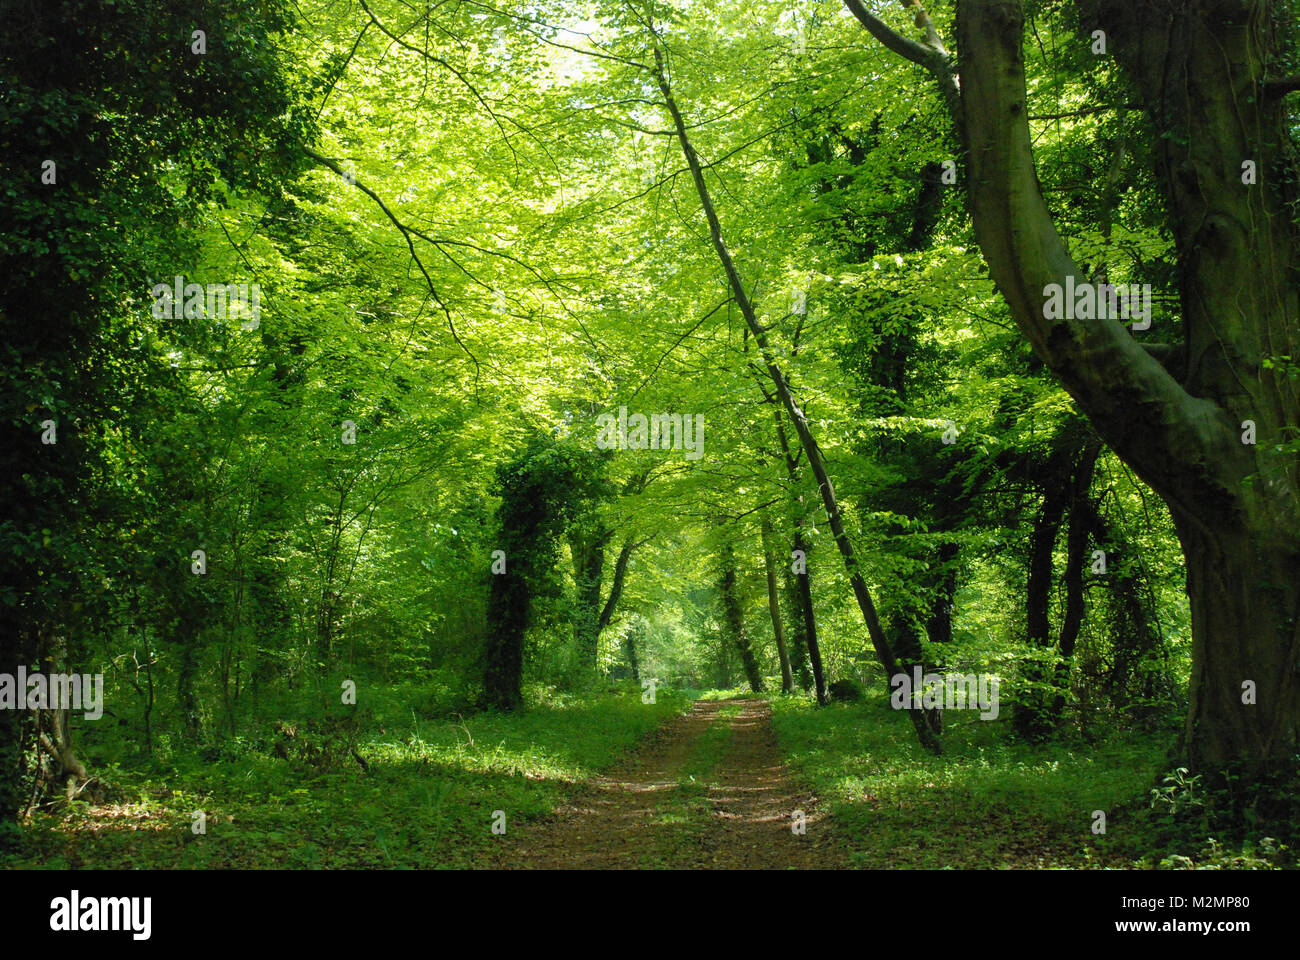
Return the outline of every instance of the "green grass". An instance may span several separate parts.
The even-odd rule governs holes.
[[[920,750],[908,718],[882,702],[834,704],[820,710],[806,698],[773,698],[774,728],[783,751],[805,780],[830,802],[838,840],[847,847],[851,865],[867,868],[1028,868],[1128,866],[1141,855],[1146,837],[1136,834],[1137,822],[1124,812],[1146,798],[1154,779],[1164,766],[1168,744],[1150,736],[1070,747],[1064,744],[1024,745],[1009,738],[1006,721],[985,722],[950,711],[944,737],[945,753],[937,757]],[[1093,810],[1107,812],[1107,834],[1092,834]]]
[[[206,765],[194,755],[173,753],[170,766],[116,766],[100,772],[109,783],[108,796],[96,802],[77,801],[35,814],[24,830],[27,852],[2,864],[11,868],[414,868],[474,866],[491,848],[493,811],[505,811],[506,825],[549,813],[565,782],[585,779],[610,765],[689,701],[679,692],[659,687],[656,705],[641,704],[639,688],[628,687],[512,714],[478,714],[459,721],[411,720],[401,732],[389,723],[361,734],[358,748],[371,769],[367,775],[349,758],[324,771],[251,751]],[[192,811],[206,811],[206,835],[192,833]]]

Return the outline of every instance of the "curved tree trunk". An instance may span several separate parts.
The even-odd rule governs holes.
[[[1085,21],[1106,30],[1158,133],[1157,165],[1178,250],[1185,344],[1176,379],[1117,321],[1046,318],[1044,288],[1083,276],[1054,229],[1037,183],[1027,118],[1020,3],[1009,0],[961,0],[959,14],[963,115],[969,150],[970,203],[980,246],[1020,328],[1105,439],[1169,504],[1184,549],[1193,626],[1193,670],[1185,749],[1192,764],[1209,770],[1241,762],[1255,773],[1287,765],[1300,745],[1300,499],[1296,457],[1274,452],[1300,418],[1295,384],[1265,367],[1268,356],[1300,354],[1300,311],[1297,307],[1295,234],[1291,209],[1294,173],[1284,109],[1268,89],[1264,69],[1274,43],[1267,30],[1267,3],[1239,0],[1163,3],[1081,2]],[[1256,162],[1260,182],[1244,185],[1241,171],[1245,160]],[[1254,422],[1259,444],[1243,443],[1243,423]],[[1254,702],[1243,685],[1255,684]]]
[[[1025,17],[1020,0],[957,0],[958,60],[947,52],[917,5],[925,43],[902,38],[854,0],[845,0],[850,9],[886,47],[929,70],[940,83],[969,163],[964,177],[976,236],[993,278],[1025,338],[1078,404],[1103,439],[1170,507],[1185,555],[1193,626],[1193,668],[1184,752],[1191,765],[1210,772],[1237,765],[1248,778],[1286,771],[1300,745],[1300,460],[1284,446],[1300,425],[1300,385],[1269,363],[1270,358],[1300,356],[1300,253],[1293,213],[1300,181],[1283,93],[1297,88],[1294,79],[1273,80],[1267,67],[1288,55],[1291,38],[1276,36],[1266,0],[1076,0],[1084,30],[1103,29],[1154,130],[1153,152],[1179,260],[1178,282],[1184,343],[1145,347],[1118,321],[1049,316],[1044,308],[1049,286],[1087,280],[1056,231],[1035,174],[1022,47]],[[1242,176],[1247,162],[1254,163],[1255,183]],[[1259,441],[1246,443],[1247,420]]]
[[[639,547],[647,543],[648,539],[634,542],[629,536],[621,548],[615,562],[613,577],[609,593],[599,613],[596,626],[597,638],[610,623],[625,586],[628,569],[633,552]]]

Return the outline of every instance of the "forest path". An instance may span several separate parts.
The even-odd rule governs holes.
[[[811,792],[794,780],[782,761],[770,722],[771,710],[766,700],[752,698],[728,701],[695,701],[690,712],[668,722],[622,764],[606,775],[574,785],[550,817],[510,828],[492,867],[548,869],[655,868],[785,869],[827,868],[844,865],[829,836],[828,824]],[[791,829],[794,811],[803,810],[807,833],[796,836]]]

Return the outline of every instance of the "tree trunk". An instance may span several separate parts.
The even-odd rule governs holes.
[[[649,539],[635,542],[629,537],[622,546],[616,559],[610,591],[597,619],[597,638],[609,624],[622,594],[631,557],[636,548],[645,544]]]
[[[772,525],[769,517],[765,511],[762,518],[762,541],[769,610],[776,642],[782,675],[782,693],[787,694],[793,693],[793,678],[780,607],[775,565],[771,543],[772,539]]]
[[[764,681],[756,660],[746,628],[743,606],[738,595],[734,552],[729,540],[725,541],[722,550],[722,573],[719,590],[723,608],[724,626],[730,642],[739,653],[744,671],[752,692],[764,693]]]
[[[43,756],[40,765],[43,781],[43,793],[50,794],[61,792],[69,801],[76,796],[80,787],[88,778],[87,770],[77,757],[68,724],[68,710],[64,709],[39,710],[37,718],[38,739]]]
[[[488,639],[484,677],[484,702],[486,706],[502,710],[515,710],[522,701],[523,642],[531,611],[531,592],[525,577],[508,566],[506,573],[492,574],[487,612]]]
[[[782,594],[784,598],[783,622],[787,623],[787,629],[792,671],[802,690],[806,693],[812,688],[813,680],[808,658],[808,647],[799,586],[790,564],[782,561]]]
[[[1260,529],[1273,519],[1268,513],[1251,525],[1224,522],[1216,529],[1174,511],[1174,519],[1185,553],[1193,639],[1190,703],[1185,736],[1189,759],[1198,768],[1221,769],[1244,757],[1282,770],[1295,758],[1298,730],[1297,677],[1300,652],[1300,572],[1294,551],[1271,548],[1276,531]],[[1253,697],[1248,696],[1248,684],[1253,685]]]
[[[31,724],[30,711],[0,710],[0,824],[7,826],[13,822],[21,812],[26,801],[24,796],[28,773],[26,756]],[[26,658],[16,652],[0,654],[0,671],[15,677],[18,664],[27,664]],[[17,843],[18,832],[0,828],[0,851],[6,850],[11,843]]]
[[[197,642],[193,637],[183,638],[177,681],[177,695],[184,733],[191,742],[197,743],[202,737],[201,714],[195,688],[195,681],[198,668]]]
[[[642,630],[641,622],[638,618],[629,629],[625,637],[626,654],[633,680],[639,683],[640,678],[638,640]]]
[[[966,150],[970,207],[980,248],[1019,328],[1112,449],[1169,504],[1185,553],[1194,636],[1186,753],[1196,767],[1213,768],[1236,762],[1250,775],[1282,768],[1300,747],[1300,663],[1300,463],[1283,445],[1300,420],[1299,384],[1265,363],[1270,357],[1300,356],[1300,303],[1294,281],[1298,258],[1292,209],[1297,180],[1287,112],[1265,69],[1279,47],[1264,0],[1173,0],[1135,4],[1128,0],[1079,0],[1083,24],[1105,30],[1155,129],[1157,165],[1178,253],[1183,345],[1175,346],[1168,370],[1119,321],[1047,316],[1044,306],[1049,285],[1087,279],[1058,235],[1040,190],[1033,159],[1022,48],[1024,17],[1019,0],[957,0],[961,108],[952,112]],[[928,68],[941,82],[950,107],[953,60],[940,45],[903,40],[850,0],[858,17],[888,48]],[[1257,703],[1243,704],[1242,683],[1257,683]],[[1257,183],[1242,182],[1243,162],[1255,162]],[[1244,422],[1254,423],[1259,444],[1243,443]]]
[[[935,589],[936,595],[926,626],[927,636],[930,642],[936,644],[947,644],[952,642],[952,626],[957,584],[957,574],[953,566],[960,549],[959,543],[948,541],[940,544],[938,560],[941,567]]]
[[[796,579],[797,603],[802,625],[801,635],[809,656],[818,703],[822,706],[828,705],[829,700],[821,658],[810,580],[809,546],[803,537],[802,494],[798,493],[802,478],[788,440],[780,410],[774,406],[773,413],[776,424],[776,430],[792,491],[796,491],[793,506],[796,512],[792,522],[794,530],[792,546],[792,564],[796,556],[802,558],[802,573],[790,573]]]
[[[1055,647],[1051,636],[1050,607],[1054,548],[1068,500],[1067,492],[1049,470],[1043,504],[1037,516],[1030,536],[1026,595],[1027,601],[1027,639],[1030,645],[1045,654]],[[1055,719],[1049,715],[1050,697],[1045,689],[1055,672],[1052,666],[1035,659],[1028,659],[1022,663],[1022,688],[1017,697],[1014,718],[1015,727],[1021,736],[1031,741],[1040,740],[1053,728]]]
[[[1088,559],[1089,515],[1092,511],[1090,492],[1097,459],[1101,451],[1100,443],[1091,442],[1085,449],[1077,465],[1071,482],[1066,563],[1063,578],[1066,594],[1064,615],[1057,645],[1067,675],[1085,615],[1084,590],[1084,571]]]
[[[829,702],[826,680],[821,658],[811,586],[811,564],[806,562],[810,552],[800,529],[796,529],[793,548],[805,557],[805,571],[797,576],[797,580],[810,661],[814,678],[816,695],[819,705],[826,706]]]
[[[596,668],[598,660],[598,640],[600,631],[601,597],[606,547],[613,533],[601,524],[592,529],[581,529],[575,526],[570,535],[570,546],[574,568],[576,609],[574,619],[575,641],[582,663],[592,669]]]
[[[1283,763],[1297,748],[1297,631],[1300,626],[1300,515],[1295,458],[1267,455],[1297,418],[1296,388],[1262,367],[1266,355],[1297,353],[1294,239],[1287,186],[1273,183],[1272,171],[1291,166],[1281,152],[1289,140],[1280,103],[1264,96],[1264,62],[1268,49],[1257,33],[1266,5],[1235,0],[1160,11],[1127,3],[1080,4],[1109,33],[1160,133],[1159,166],[1179,250],[1187,374],[1182,384],[1152,359],[1119,323],[1044,318],[1044,287],[1080,274],[1052,226],[1035,177],[1025,105],[1021,5],[1007,0],[964,0],[958,5],[965,125],[970,141],[971,206],[981,247],[1020,327],[1112,447],[1169,503],[1185,553],[1193,627],[1193,669],[1186,749],[1192,763],[1214,768],[1239,759],[1256,768]],[[1262,182],[1250,190],[1241,181],[1242,161],[1256,159]],[[1239,423],[1253,419],[1263,444],[1242,443]],[[1242,683],[1258,683],[1258,703],[1243,704]]]

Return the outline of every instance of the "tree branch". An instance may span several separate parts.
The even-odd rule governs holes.
[[[476,357],[460,338],[449,310],[441,298],[431,277],[415,249],[412,237],[412,230],[399,220],[380,197],[373,190],[351,175],[345,174],[335,161],[305,147],[304,153],[326,166],[345,179],[351,182],[376,203],[390,221],[401,233],[407,245],[411,257],[418,267],[425,280],[431,296],[445,315],[453,339],[473,362],[475,366],[477,381],[480,364]]]
[[[902,36],[869,11],[860,0],[845,0],[846,7],[880,43],[898,55],[926,69],[939,84],[946,105],[954,123],[959,125],[961,121],[960,98],[960,83],[955,63],[939,37],[932,20],[918,0],[901,0],[902,6],[913,12],[915,24],[925,31],[927,43],[921,43]]]
[[[1068,277],[1087,281],[1056,230],[1037,180],[1026,107],[1027,95],[1022,48],[1023,13],[1019,0],[958,0],[958,27],[963,83],[962,105],[969,160],[969,202],[977,237],[991,275],[1011,309],[1012,316],[1038,356],[1060,380],[1116,452],[1158,489],[1185,489],[1188,473],[1208,480],[1216,472],[1205,456],[1211,446],[1222,442],[1232,425],[1214,403],[1191,396],[1157,360],[1115,319],[1046,318],[1045,300],[1049,284],[1065,287]],[[1200,493],[1211,496],[1210,484]]]

